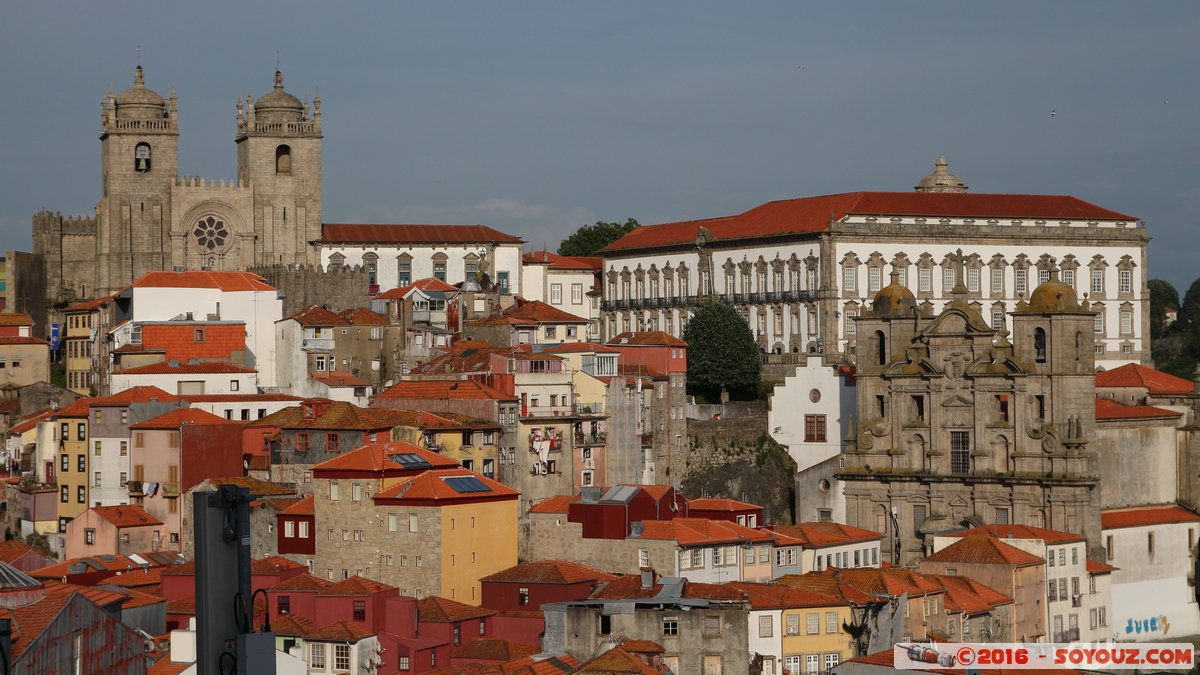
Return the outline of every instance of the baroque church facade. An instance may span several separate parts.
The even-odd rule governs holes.
[[[914,293],[892,276],[892,283],[877,292],[869,310],[857,318],[856,398],[858,419],[851,423],[836,476],[844,484],[847,524],[884,533],[889,562],[909,566],[931,552],[934,533],[960,526],[1019,523],[1080,534],[1088,539],[1092,558],[1102,554],[1097,458],[1090,444],[1095,434],[1095,357],[1093,333],[1095,311],[1052,271],[1052,275],[1010,314],[1013,331],[997,330],[972,306],[966,286],[959,282],[941,313],[923,312]],[[954,260],[960,280],[964,256],[959,253]]]
[[[44,211],[33,217],[34,252],[45,259],[47,296],[93,298],[119,290],[148,272],[183,267],[188,269],[243,270],[258,266],[289,264],[311,265],[318,262],[318,253],[309,242],[320,239],[322,218],[321,118],[319,93],[310,106],[285,90],[281,73],[276,70],[273,89],[256,100],[250,95],[236,103],[236,180],[212,180],[179,176],[179,106],[174,90],[167,100],[146,86],[139,64],[132,88],[102,99],[101,134],[102,193],[94,218],[66,218]]]

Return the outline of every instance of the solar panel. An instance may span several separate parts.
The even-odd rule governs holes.
[[[444,481],[453,489],[457,492],[462,493],[491,492],[491,488],[475,477],[471,476],[444,477]]]
[[[400,464],[405,468],[411,468],[415,469],[424,468],[432,468],[432,465],[419,455],[412,453],[401,453],[389,455],[389,457],[392,461]]]

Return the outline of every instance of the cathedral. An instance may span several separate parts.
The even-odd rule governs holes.
[[[319,93],[311,105],[284,90],[282,73],[275,71],[273,90],[255,100],[251,95],[237,102],[236,135],[237,180],[213,180],[179,176],[179,107],[173,90],[168,100],[146,86],[140,64],[135,71],[133,87],[115,95],[111,91],[101,101],[101,151],[102,195],[93,218],[66,218],[44,211],[33,217],[34,252],[45,259],[46,291],[50,299],[98,297],[121,289],[149,271],[179,269],[245,270],[257,266],[285,264],[311,265],[318,262],[318,252],[309,242],[320,239],[322,218],[321,118]]]
[[[856,391],[858,419],[846,441],[838,476],[844,483],[847,524],[885,533],[889,562],[909,566],[931,552],[934,534],[960,526],[1018,523],[1081,534],[1089,540],[1091,557],[1101,554],[1096,452],[1088,447],[1095,434],[1095,369],[1093,328],[1095,313],[1055,271],[1012,311],[1012,342],[1007,331],[994,329],[971,305],[966,287],[958,282],[948,305],[937,315],[921,311],[912,292],[897,281],[898,272],[874,297],[870,311],[858,317]],[[960,252],[953,263],[961,268],[964,257]]]

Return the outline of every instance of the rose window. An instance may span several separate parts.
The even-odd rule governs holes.
[[[198,221],[193,233],[197,241],[201,247],[211,250],[224,246],[226,239],[229,235],[228,230],[224,222],[213,217],[209,216]]]

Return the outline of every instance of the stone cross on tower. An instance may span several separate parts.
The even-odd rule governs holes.
[[[951,292],[957,301],[968,292],[965,282],[965,271],[964,264],[967,258],[963,254],[961,247],[956,252],[949,255],[948,257],[955,274],[955,285]]]

